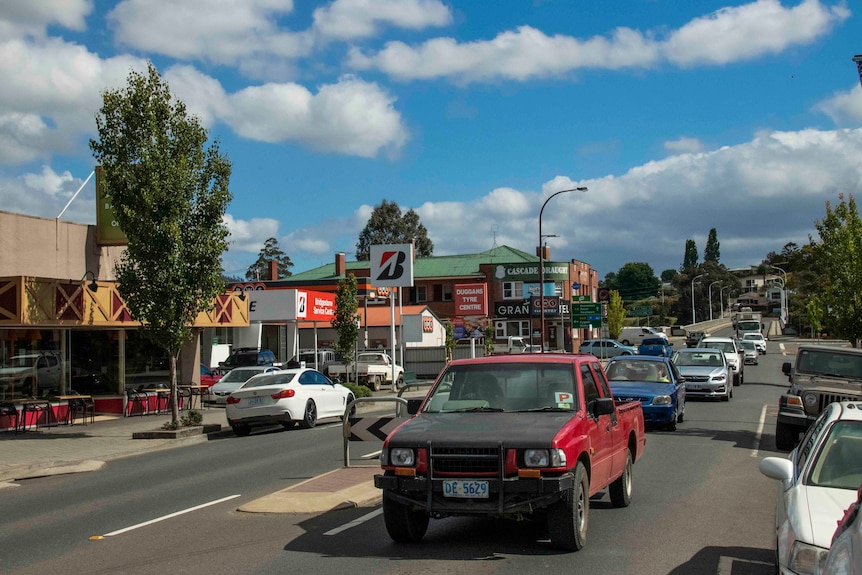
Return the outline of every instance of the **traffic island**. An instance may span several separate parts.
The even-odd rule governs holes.
[[[132,432],[132,439],[177,439],[199,435],[205,435],[220,432],[222,428],[222,424],[203,424],[205,425],[183,427],[173,430],[166,430],[162,429],[158,430]]]

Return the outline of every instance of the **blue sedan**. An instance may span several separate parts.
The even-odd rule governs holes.
[[[672,361],[666,357],[634,355],[636,356],[619,356],[609,361],[606,368],[612,394],[618,402],[636,400],[641,402],[645,422],[659,424],[671,431],[675,430],[677,423],[683,423],[685,410],[685,389],[683,380]]]

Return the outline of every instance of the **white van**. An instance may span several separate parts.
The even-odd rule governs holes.
[[[637,347],[639,346],[644,337],[659,337],[667,341],[667,335],[651,327],[643,326],[639,327],[623,327],[618,339],[624,345]]]

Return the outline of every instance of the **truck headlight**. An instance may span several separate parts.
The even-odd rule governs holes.
[[[525,467],[562,467],[566,466],[566,457],[563,449],[526,449],[524,452],[524,463]]]
[[[662,395],[654,397],[653,402],[652,400],[653,405],[669,405],[673,402],[669,395]]]
[[[797,541],[795,541],[792,547],[790,556],[788,566],[792,571],[801,575],[817,575],[823,571],[829,550]]]
[[[381,464],[402,467],[414,467],[416,462],[415,451],[411,448],[406,448],[394,447],[381,450]]]
[[[803,396],[803,400],[806,406],[811,407],[817,405],[819,397],[817,393],[805,393]]]

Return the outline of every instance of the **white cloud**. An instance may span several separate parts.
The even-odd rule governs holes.
[[[438,0],[336,0],[327,6],[315,9],[313,16],[315,31],[323,37],[339,40],[351,40],[372,37],[378,34],[380,29],[387,25],[399,28],[418,30],[431,26],[444,26],[451,23],[453,17],[448,7]]]
[[[395,99],[374,83],[366,82],[351,76],[344,76],[337,83],[321,86],[316,95],[299,84],[270,84],[246,88],[229,96],[227,109],[222,120],[243,137],[268,142],[298,141],[318,150],[373,158],[383,150],[394,152],[402,147],[408,135],[400,114],[393,105]]]
[[[81,31],[85,29],[86,25],[85,18],[93,10],[93,0],[29,0],[21,1],[9,0],[0,7],[0,39],[26,36],[44,36],[47,26],[55,24],[72,30]]]
[[[856,84],[853,88],[845,92],[838,92],[828,99],[816,104],[815,109],[827,114],[838,126],[859,126],[862,122],[862,87]]]
[[[681,137],[676,140],[664,142],[664,148],[670,152],[675,153],[696,153],[704,151],[706,149],[703,143],[699,140],[695,138],[685,137]]]
[[[85,174],[83,178],[75,176],[67,171],[57,172],[45,164],[38,173],[27,173],[12,177],[0,173],[0,203],[6,211],[53,219],[57,217],[89,174]],[[92,177],[63,215],[63,220],[90,224],[95,224],[95,183]]]
[[[561,35],[549,36],[527,25],[501,33],[491,40],[460,43],[451,38],[435,38],[414,47],[401,42],[390,42],[377,53],[367,53],[354,46],[349,53],[348,65],[358,70],[378,70],[400,80],[413,80],[445,77],[463,83],[502,79],[524,81],[535,78],[559,76],[583,69],[616,69],[653,67],[665,61],[678,65],[724,64],[776,53],[794,45],[808,44],[827,33],[833,26],[850,17],[850,12],[842,5],[825,7],[817,0],[805,0],[795,7],[785,8],[776,0],[758,0],[752,3],[732,8],[725,8],[707,16],[695,19],[667,36],[667,41],[657,40],[657,33],[618,28],[607,37],[596,37],[586,40]]]
[[[751,59],[767,54],[775,54],[793,45],[809,44],[829,31],[831,27],[848,18],[851,13],[842,5],[825,7],[817,0],[804,0],[795,7],[786,8],[777,0],[757,0],[756,2],[734,7],[723,8],[709,15],[695,19],[673,33],[665,44],[663,51],[669,61],[683,66],[697,64],[724,64]]]
[[[234,253],[239,252],[258,253],[263,247],[267,239],[278,236],[279,221],[272,218],[253,218],[249,220],[242,220],[234,218],[231,214],[225,214],[223,220],[230,232],[229,241],[231,245],[229,252]]]

